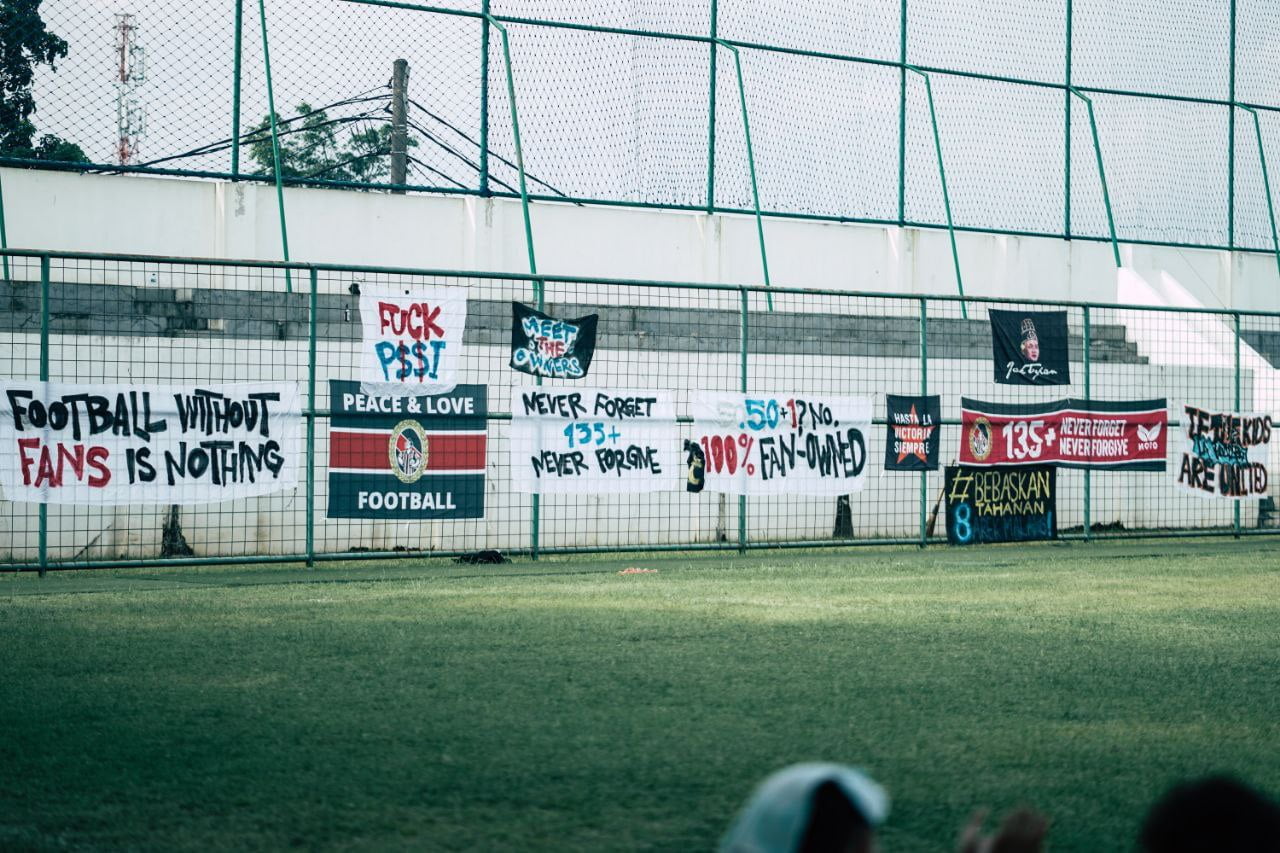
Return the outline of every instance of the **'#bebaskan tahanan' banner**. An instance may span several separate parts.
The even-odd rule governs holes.
[[[947,536],[950,544],[960,545],[996,542],[1025,541],[1057,538],[1056,489],[1056,469],[1047,465],[996,468],[946,467],[944,484],[947,510]]]
[[[971,466],[1051,464],[1067,467],[1119,470],[1162,471],[1166,468],[1167,412],[1165,399],[1138,401],[1098,401],[1071,399],[1029,404],[1005,404],[962,398],[962,431],[959,462]]]
[[[537,387],[513,387],[510,456],[512,486],[517,492],[578,494],[648,492],[678,489],[684,470],[673,402],[670,392],[632,389],[597,389],[545,385]]]
[[[367,285],[360,297],[362,341],[359,357],[361,392],[369,396],[416,396],[448,393],[455,386],[460,365],[467,312],[466,289],[458,287],[432,287],[416,289],[389,289]]]
[[[483,385],[458,385],[449,393],[423,397],[384,397],[363,395],[357,382],[330,380],[331,417],[330,428],[327,515],[332,518],[412,519],[419,520],[483,518],[485,509],[485,491],[487,387]]]
[[[258,383],[180,386],[76,384],[5,380],[0,381],[0,487],[6,500],[39,503],[101,505],[126,504],[198,504],[267,494],[296,487],[301,413],[297,383]]]
[[[1181,430],[1183,439],[1180,456],[1174,470],[1177,485],[1180,489],[1204,497],[1259,499],[1266,495],[1269,481],[1268,462],[1273,422],[1271,415],[1264,413],[1216,412],[1185,404],[1180,409]]]
[[[715,392],[693,392],[694,443],[701,449],[705,464],[703,475],[706,490],[741,495],[791,494],[834,497],[862,490],[865,478],[873,403],[868,398],[787,394],[745,394]]]

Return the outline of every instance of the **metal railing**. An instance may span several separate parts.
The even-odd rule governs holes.
[[[1180,401],[1224,411],[1280,410],[1280,313],[1236,310],[1148,308],[1077,302],[1010,302],[1005,300],[594,278],[11,250],[0,329],[0,375],[14,380],[142,386],[248,381],[296,382],[302,391],[305,435],[297,489],[218,503],[174,507],[49,505],[0,501],[0,566],[11,569],[241,561],[260,562],[454,555],[489,549],[525,555],[597,551],[733,549],[945,542],[929,510],[941,500],[942,474],[880,472],[885,440],[884,394],[941,394],[943,465],[958,459],[960,396],[997,402],[1042,402],[1072,396],[1110,400],[1168,398],[1173,429]],[[509,368],[512,301],[530,300],[561,316],[599,312],[600,334],[588,386],[669,390],[676,401],[678,428],[687,440],[693,433],[692,404],[702,392],[764,392],[871,397],[875,402],[864,491],[840,499],[791,496],[729,499],[713,493],[530,495],[513,490],[509,458],[512,389],[533,383]],[[360,286],[442,286],[465,287],[469,304],[462,369],[465,381],[486,386],[488,399],[484,518],[408,522],[327,517],[331,403],[327,381],[356,379]],[[1170,435],[1167,472],[1058,471],[1059,529],[1063,538],[1269,534],[1277,532],[1273,496],[1249,502],[1188,497],[1174,488],[1176,443]],[[1035,387],[995,385],[991,375],[989,307],[1057,307],[1067,310],[1078,386]]]

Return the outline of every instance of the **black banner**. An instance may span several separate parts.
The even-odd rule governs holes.
[[[483,385],[459,385],[447,394],[423,397],[381,397],[361,394],[360,383],[330,380],[332,417],[330,421],[327,517],[333,518],[409,519],[414,520],[484,518],[485,487],[487,387]]]
[[[1067,315],[1065,311],[1034,312],[991,309],[989,313],[992,333],[994,372],[994,381],[1001,384],[1070,385]]]
[[[939,428],[941,421],[939,396],[906,396],[886,395],[887,407],[887,430],[884,469],[892,471],[921,471],[938,469]]]
[[[511,368],[535,376],[559,379],[581,379],[587,375],[594,354],[599,314],[593,314],[567,321],[557,319],[520,303],[512,302]]]
[[[1056,468],[1046,465],[1000,468],[976,468],[965,466],[947,466],[945,474],[946,513],[948,542],[957,545],[998,542],[1057,539],[1056,488]]]

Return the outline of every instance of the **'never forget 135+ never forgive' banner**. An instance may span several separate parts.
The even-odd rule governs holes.
[[[1051,464],[1066,467],[1150,471],[1166,470],[1167,410],[1165,399],[1138,401],[1100,401],[1072,399],[1026,404],[1005,404],[962,398],[962,432],[959,461],[968,466]]]
[[[513,489],[526,493],[621,493],[672,490],[682,483],[680,446],[672,397],[668,391],[633,389],[607,389],[544,385],[513,388],[510,442],[510,464]]]
[[[297,383],[259,383],[179,386],[66,384],[53,382],[0,380],[0,487],[6,500],[58,504],[194,504],[267,494],[295,487],[301,413]]]

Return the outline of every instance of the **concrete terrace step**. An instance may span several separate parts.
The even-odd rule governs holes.
[[[1241,338],[1257,351],[1272,367],[1280,367],[1280,331],[1263,331],[1242,329]]]
[[[252,340],[306,340],[309,294],[199,288],[184,289],[56,282],[50,284],[50,331],[55,334],[145,337],[204,337]],[[919,319],[914,316],[852,315],[751,311],[748,315],[748,349],[752,354],[844,357],[915,358],[919,353]],[[599,312],[598,345],[601,349],[709,353],[738,353],[741,316],[736,310],[562,303],[547,306],[548,313],[569,318]],[[990,326],[985,319],[929,318],[928,351],[931,358],[958,359],[989,358]],[[358,299],[348,294],[320,294],[317,298],[317,340],[324,342],[358,341],[361,333]],[[0,283],[0,331],[38,333],[40,327],[38,282]],[[502,346],[510,341],[510,301],[473,299],[468,302],[468,322],[464,340],[469,344]],[[1096,324],[1091,329],[1090,359],[1103,363],[1146,364],[1120,324]],[[1073,360],[1081,360],[1083,338],[1073,333],[1069,339]],[[1279,332],[1274,343],[1280,351]]]

